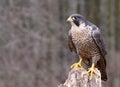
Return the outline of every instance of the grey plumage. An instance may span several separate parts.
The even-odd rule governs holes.
[[[70,31],[69,29],[68,41],[68,45],[71,51],[73,51],[82,57],[82,59],[86,61],[86,59],[89,63],[89,65],[90,67],[92,63],[95,63],[97,68],[100,70],[102,78],[102,80],[106,81],[107,79],[106,67],[106,63],[105,56],[107,52],[106,52],[102,36],[100,31],[98,27],[88,21],[82,16],[78,14],[74,14],[70,16],[72,23],[71,21],[71,26],[72,24]]]

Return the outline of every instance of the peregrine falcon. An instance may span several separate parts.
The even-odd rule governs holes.
[[[105,81],[107,80],[106,65],[106,61],[105,56],[107,52],[106,51],[103,40],[101,33],[98,27],[85,19],[82,15],[78,14],[72,14],[67,20],[71,25],[71,29],[69,30],[68,41],[68,45],[71,51],[73,51],[78,55],[80,59],[79,62],[75,63],[72,66],[71,64],[71,68],[74,67],[75,69],[82,68],[83,68],[82,63],[82,62],[86,61],[88,62],[88,66],[90,67],[87,72],[89,75],[90,73],[90,81],[92,78],[93,74],[97,74],[95,75],[100,76],[96,70],[95,71],[95,67],[99,69],[101,73],[101,78],[104,82]]]

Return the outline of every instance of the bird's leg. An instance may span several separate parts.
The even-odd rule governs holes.
[[[90,81],[92,79],[93,75],[93,73],[97,75],[99,78],[100,75],[99,74],[95,69],[95,64],[93,62],[92,65],[87,72],[87,74],[90,74]]]
[[[78,69],[79,68],[83,68],[82,63],[82,58],[80,58],[79,62],[72,64],[71,67],[72,69],[74,67],[77,71]]]

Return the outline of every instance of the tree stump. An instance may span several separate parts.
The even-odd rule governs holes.
[[[61,84],[57,87],[102,87],[101,83],[101,76],[100,72],[96,67],[95,69],[99,72],[100,76],[100,77],[97,77],[97,76],[93,74],[93,76],[92,80],[89,80],[89,75],[84,73],[88,72],[84,69],[77,69],[79,70],[72,69],[69,73],[68,77],[64,84]]]

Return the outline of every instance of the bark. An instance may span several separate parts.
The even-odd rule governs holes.
[[[94,74],[92,80],[89,80],[89,75],[84,73],[86,73],[86,70],[84,69],[80,69],[78,70],[72,69],[69,73],[68,77],[64,84],[61,84],[57,87],[102,87],[101,80],[101,74],[100,77],[98,77],[95,75]],[[99,70],[97,69],[96,69],[99,73],[100,74]]]

